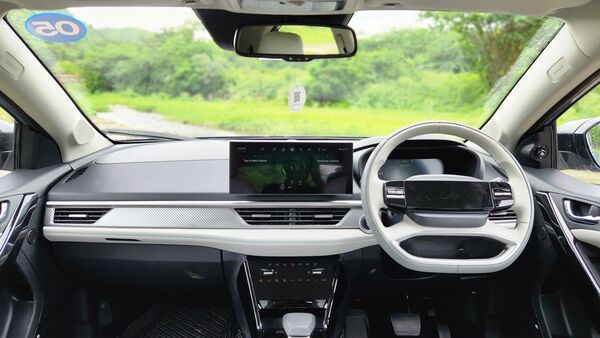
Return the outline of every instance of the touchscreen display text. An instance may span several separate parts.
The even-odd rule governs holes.
[[[352,194],[352,143],[273,142],[232,142],[230,148],[230,193],[235,194]]]

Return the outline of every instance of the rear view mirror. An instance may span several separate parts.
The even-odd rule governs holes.
[[[272,24],[266,25],[245,25],[236,31],[235,46],[237,54],[248,57],[275,58],[291,61],[307,61],[320,58],[336,58],[349,57],[356,54],[356,37],[354,31],[346,26],[304,25]]]

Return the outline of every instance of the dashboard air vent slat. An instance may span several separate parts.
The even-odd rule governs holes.
[[[53,221],[57,224],[93,224],[111,210],[111,208],[56,208],[54,212],[54,216]]]
[[[348,208],[239,208],[235,210],[245,222],[250,225],[334,225],[339,223],[345,216],[349,210]]]

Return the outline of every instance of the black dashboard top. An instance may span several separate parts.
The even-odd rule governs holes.
[[[90,159],[59,181],[49,192],[48,197],[49,201],[183,201],[190,200],[223,201],[248,200],[248,196],[241,194],[230,194],[230,140],[211,139],[154,143],[122,146],[117,146]],[[500,175],[487,158],[468,148],[462,143],[445,139],[419,139],[406,141],[393,152],[381,174],[390,179],[422,173],[444,173],[459,174],[486,179]],[[330,194],[277,196],[278,201],[360,200],[360,175],[370,153],[380,138],[358,140],[353,142],[354,151],[352,160],[353,179],[351,183],[351,194]],[[252,200],[273,200],[272,196],[253,196]]]

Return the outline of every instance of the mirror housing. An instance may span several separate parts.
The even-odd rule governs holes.
[[[274,24],[254,24],[240,27],[236,32],[234,43],[236,53],[242,56],[249,57],[282,59],[288,61],[307,61],[324,58],[341,58],[355,56],[357,49],[357,44],[355,32],[350,27],[342,25]]]
[[[596,117],[568,122],[560,126],[557,131],[557,142],[560,158],[563,162],[565,168],[580,170],[600,171],[600,117]]]
[[[587,131],[586,136],[586,142],[593,159],[600,168],[600,119],[596,119],[596,124],[594,124],[592,128]]]
[[[15,133],[14,129],[14,123],[11,124],[0,120],[0,171],[5,170],[12,170],[13,165],[11,160],[13,152],[14,144]],[[0,177],[3,175],[0,173]]]

